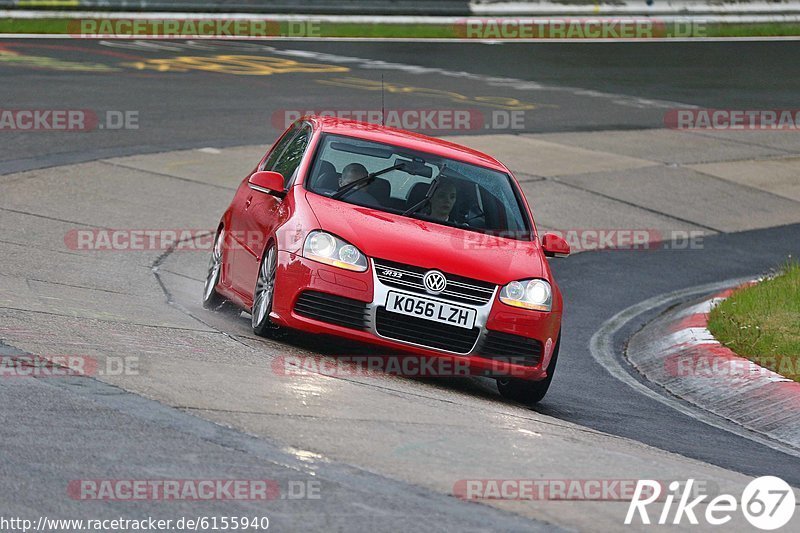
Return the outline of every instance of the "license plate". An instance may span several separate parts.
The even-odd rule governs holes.
[[[448,303],[390,291],[388,295],[385,307],[387,311],[407,315],[472,330],[475,323],[477,311],[471,308],[453,305]]]

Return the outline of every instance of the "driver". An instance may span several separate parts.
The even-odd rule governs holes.
[[[339,182],[340,188],[365,177],[369,174],[365,166],[359,163],[352,163],[344,166]],[[370,205],[380,205],[375,197],[367,191],[365,186],[349,193],[343,198],[354,203]]]
[[[457,189],[455,183],[446,177],[441,179],[434,193],[431,197],[429,205],[429,213],[432,218],[442,221],[451,221],[451,214],[457,199]]]

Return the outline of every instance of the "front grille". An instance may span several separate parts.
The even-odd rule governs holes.
[[[315,291],[307,291],[302,293],[295,303],[294,312],[300,315],[336,325],[356,329],[368,329],[370,319],[366,303],[348,298]]]
[[[535,366],[540,362],[542,354],[542,343],[538,340],[526,337],[489,330],[485,338],[479,351],[480,356],[484,357],[527,366]]]
[[[420,294],[428,294],[424,287],[422,280],[424,275],[429,269],[379,259],[375,259],[374,263],[377,277],[382,284],[389,286],[403,289]],[[485,282],[443,272],[447,280],[447,287],[439,296],[455,301],[480,306],[490,301],[494,293],[495,285]]]
[[[428,347],[464,354],[469,353],[472,349],[480,333],[480,328],[467,329],[391,312],[387,311],[384,307],[379,307],[376,312],[376,329],[379,334],[385,337]]]

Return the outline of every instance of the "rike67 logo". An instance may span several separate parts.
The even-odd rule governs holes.
[[[628,525],[638,522],[647,525],[651,523],[681,525],[684,518],[692,525],[699,525],[698,515],[705,519],[706,524],[717,526],[725,525],[732,520],[734,513],[741,511],[748,522],[754,527],[761,530],[775,530],[789,523],[795,511],[795,495],[789,484],[776,476],[765,476],[754,479],[746,486],[739,501],[731,494],[721,494],[706,502],[708,495],[704,494],[691,499],[695,494],[691,491],[695,480],[689,479],[683,487],[683,491],[679,492],[682,484],[675,480],[669,484],[667,497],[662,497],[662,484],[653,480],[638,480],[624,523]],[[659,513],[657,508],[653,522],[647,507],[657,501],[663,503]],[[701,514],[697,506],[705,504],[705,512]]]

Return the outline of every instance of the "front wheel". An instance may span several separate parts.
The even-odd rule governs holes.
[[[234,306],[215,290],[219,283],[221,275],[223,259],[224,239],[224,228],[220,228],[216,235],[208,267],[207,274],[204,285],[202,304],[204,308],[220,311],[227,311]]]
[[[272,308],[274,294],[277,265],[277,248],[273,243],[265,252],[263,256],[253,297],[253,306],[251,312],[252,328],[255,334],[260,336],[267,337],[274,336],[278,329],[275,325],[271,323],[269,316]]]
[[[540,381],[533,381],[510,378],[497,378],[497,386],[500,394],[505,398],[528,405],[532,405],[541,401],[545,396],[548,390],[554,374],[556,366],[560,345],[560,332],[550,361],[547,368],[547,377]]]

